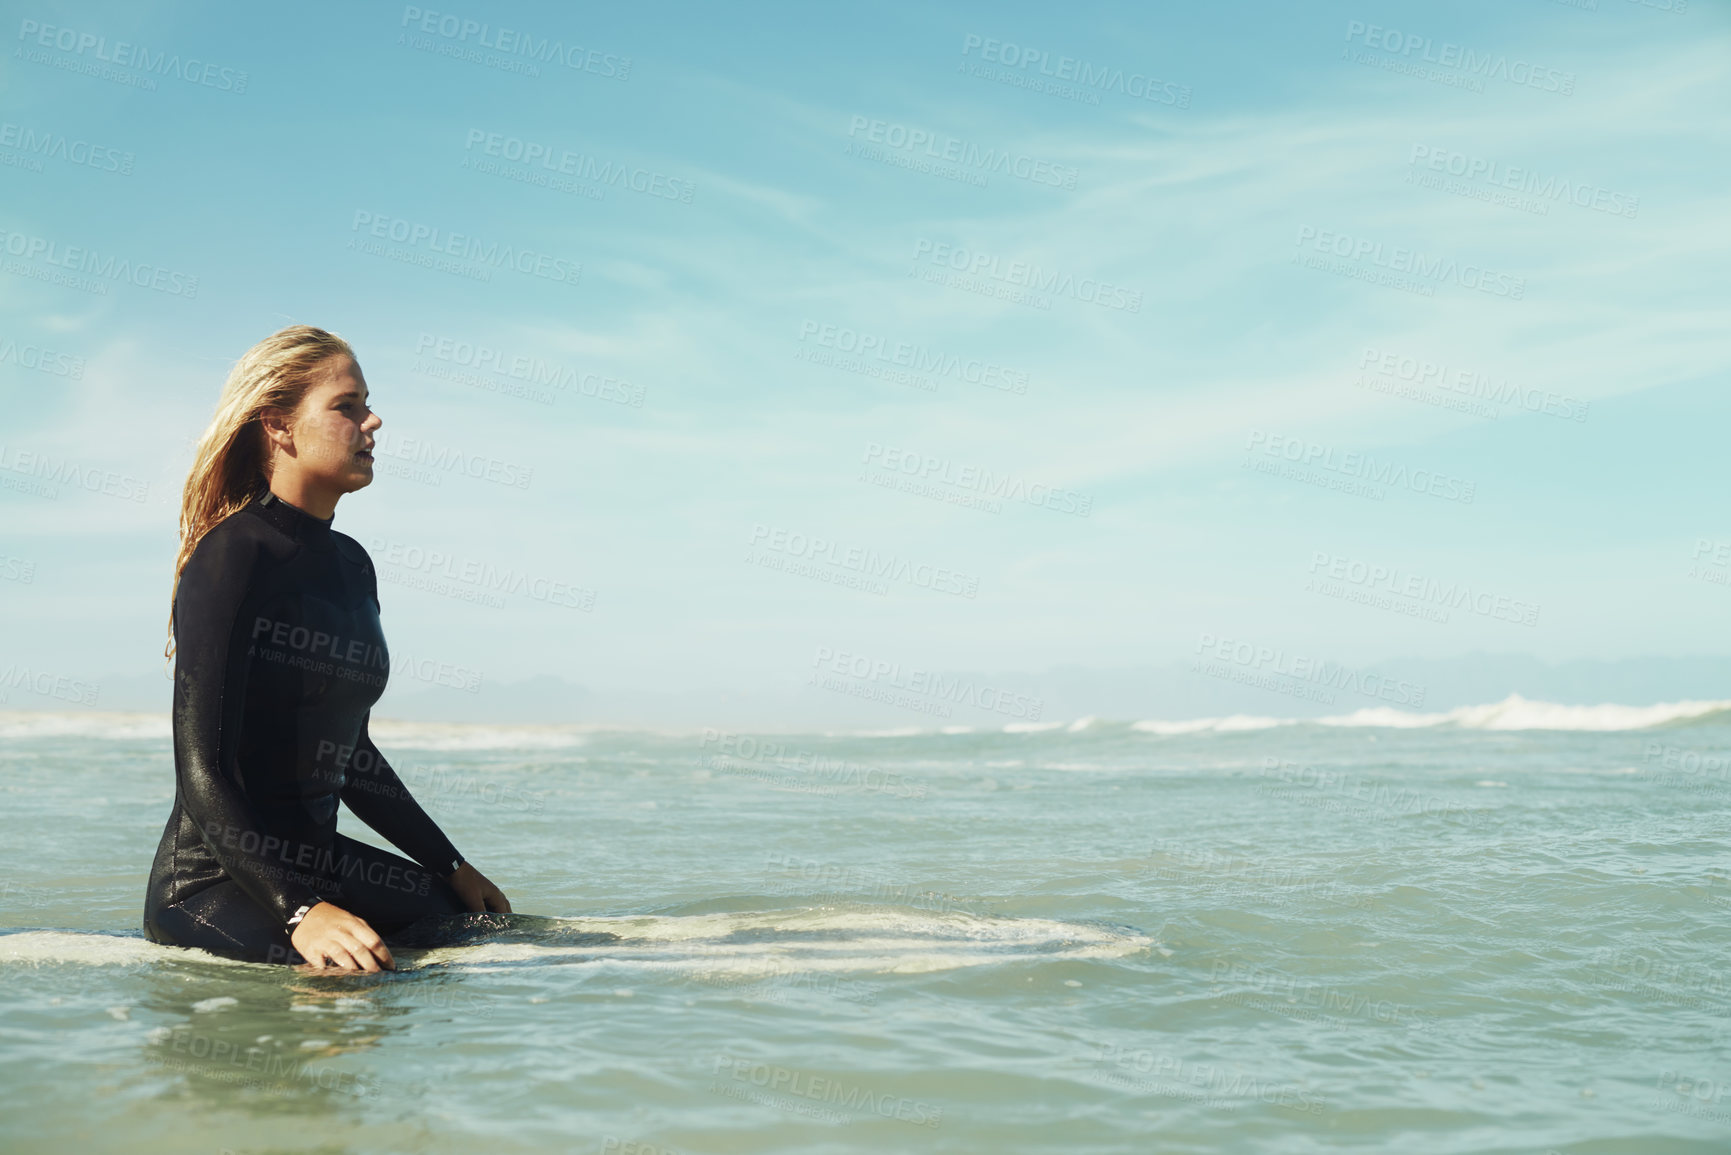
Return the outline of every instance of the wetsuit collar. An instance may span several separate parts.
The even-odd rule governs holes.
[[[331,526],[335,518],[319,519],[279,497],[267,489],[252,505],[253,511],[294,540],[320,546],[330,545]]]

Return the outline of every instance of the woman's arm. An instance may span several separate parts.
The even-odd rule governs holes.
[[[422,808],[370,738],[368,712],[348,765],[347,781],[339,796],[356,816],[422,866],[447,878],[456,872],[463,859],[435,821]]]
[[[508,899],[494,884],[461,857],[434,820],[421,807],[369,737],[370,711],[349,764],[348,780],[340,797],[360,819],[422,866],[446,877],[470,911],[512,912]]]
[[[363,723],[341,798],[357,816],[419,864],[447,878],[461,900],[472,911],[511,912],[510,903],[503,893],[473,866],[464,861],[436,823],[421,807],[369,737],[370,710]],[[370,582],[375,606],[379,606],[376,569],[360,543],[339,534],[358,554]]]
[[[249,896],[286,925],[298,909],[340,896],[340,881],[319,867],[316,849],[292,844],[262,827],[237,784],[227,777],[220,763],[224,709],[238,706],[245,679],[229,668],[232,630],[257,560],[259,542],[234,527],[216,528],[204,535],[183,569],[174,600],[176,654],[173,718],[175,766],[182,803],[222,868]]]

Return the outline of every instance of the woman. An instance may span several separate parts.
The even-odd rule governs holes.
[[[255,345],[233,369],[184,489],[171,623],[176,796],[150,873],[143,927],[149,940],[250,960],[376,972],[395,963],[382,938],[424,918],[512,909],[501,891],[466,861],[409,793],[367,734],[370,709],[382,694],[389,670],[372,563],[359,542],[330,528],[338,498],[373,481],[372,438],[382,421],[369,409],[366,382],[347,342],[318,328],[294,325]],[[336,831],[338,799],[410,859],[361,843]]]

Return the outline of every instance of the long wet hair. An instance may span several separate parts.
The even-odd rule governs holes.
[[[174,651],[172,607],[180,576],[202,537],[214,526],[268,490],[270,459],[260,418],[268,409],[296,410],[324,361],[339,354],[354,355],[347,342],[331,332],[307,325],[294,325],[272,334],[248,350],[228,375],[215,414],[198,443],[195,458],[183,490],[179,522],[179,549],[174,568],[169,635],[164,654],[169,659]]]

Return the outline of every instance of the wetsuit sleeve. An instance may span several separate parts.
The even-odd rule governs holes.
[[[184,807],[219,864],[247,895],[286,924],[296,910],[341,893],[338,883],[296,864],[297,849],[263,828],[237,783],[226,774],[221,763],[224,714],[238,706],[245,686],[245,668],[230,668],[232,633],[258,557],[258,542],[243,535],[213,529],[202,538],[182,571],[174,600],[176,668],[173,702],[173,735],[177,782]]]
[[[363,724],[348,770],[348,780],[339,796],[356,816],[422,866],[442,876],[449,876],[461,860],[458,852],[433,819],[422,808],[369,737],[370,712]]]

